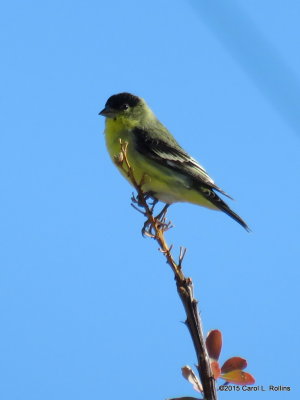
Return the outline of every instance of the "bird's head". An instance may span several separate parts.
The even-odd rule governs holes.
[[[148,108],[144,100],[132,94],[125,92],[119,94],[113,95],[108,99],[103,110],[98,114],[108,118],[112,119],[116,119],[123,118],[129,120],[137,120],[142,118],[144,114],[148,112]]]

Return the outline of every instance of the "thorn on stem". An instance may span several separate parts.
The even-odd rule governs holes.
[[[186,254],[187,249],[186,248],[181,246],[180,248],[180,252],[178,266],[181,270],[182,263],[184,258]]]

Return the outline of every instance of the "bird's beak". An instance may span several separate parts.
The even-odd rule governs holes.
[[[114,118],[115,116],[115,111],[109,107],[107,105],[104,109],[99,112],[99,115],[109,118]]]

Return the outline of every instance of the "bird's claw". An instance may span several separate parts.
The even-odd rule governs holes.
[[[149,217],[144,224],[141,232],[143,237],[147,236],[153,238],[157,237],[157,231],[160,230],[164,232],[172,228],[172,225],[170,221],[168,223],[166,220],[166,215],[169,205],[167,204],[158,215],[151,220]]]

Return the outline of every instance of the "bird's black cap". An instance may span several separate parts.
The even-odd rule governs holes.
[[[135,106],[140,102],[140,98],[132,94],[125,92],[119,94],[113,95],[108,99],[105,105],[105,107],[107,107],[116,110],[121,110],[123,105],[127,103],[129,107],[133,107]]]

